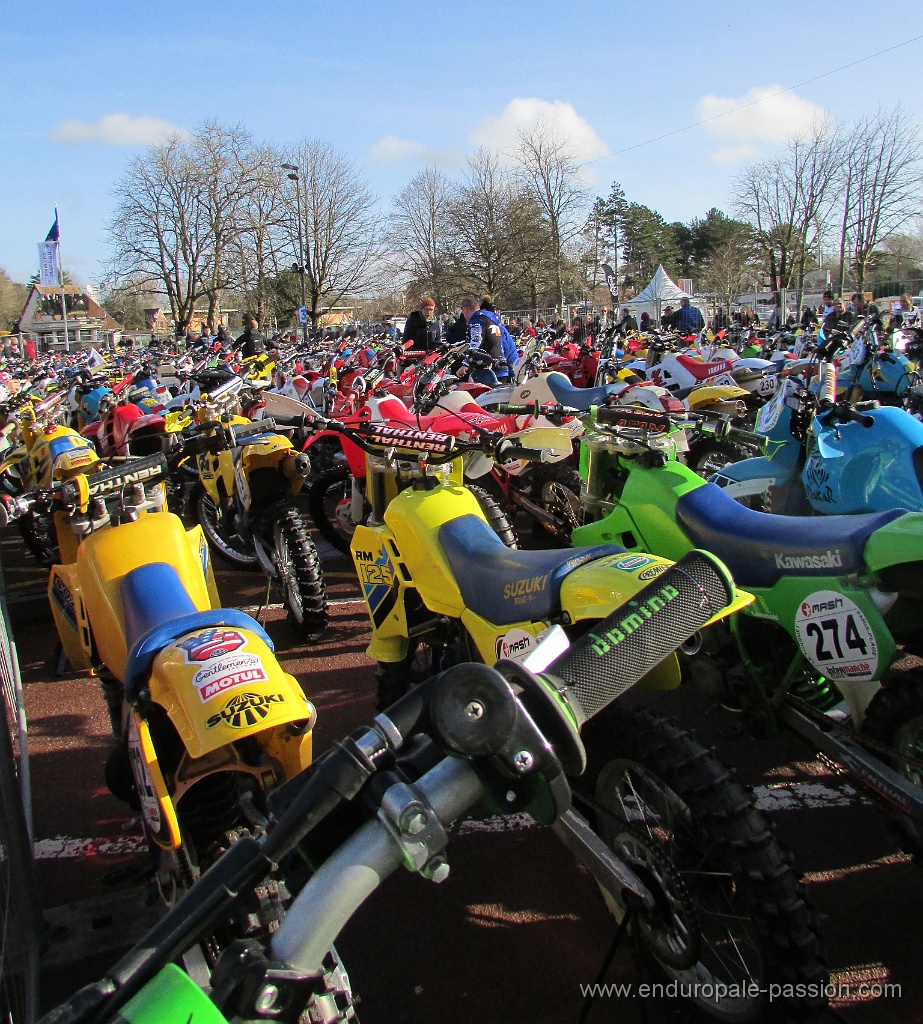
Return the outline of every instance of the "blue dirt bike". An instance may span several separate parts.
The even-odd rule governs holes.
[[[731,496],[753,509],[791,514],[852,514],[896,509],[923,510],[923,423],[905,410],[868,401],[855,406],[836,397],[839,384],[834,355],[850,338],[843,332],[835,332],[818,350],[819,362],[810,367],[804,377],[788,377],[772,400],[760,411],[755,429],[768,440],[768,455],[727,465],[711,478]],[[819,383],[816,388],[809,383],[816,365]]]

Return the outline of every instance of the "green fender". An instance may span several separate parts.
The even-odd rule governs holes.
[[[135,996],[122,1009],[120,1019],[136,1024],[188,1024],[191,1020],[195,1024],[227,1024],[226,1019],[196,984],[176,965],[168,964]]]
[[[867,542],[865,550],[865,559],[869,568],[876,572],[894,565],[899,565],[917,561],[923,562],[923,512],[909,512],[875,531]]]

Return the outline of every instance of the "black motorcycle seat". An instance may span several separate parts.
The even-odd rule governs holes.
[[[904,508],[869,514],[814,517],[799,517],[768,514],[746,508],[715,484],[707,483],[681,496],[676,505],[677,522],[695,546],[712,552],[725,563],[737,584],[742,587],[770,587],[785,576],[839,576],[862,570],[864,563],[864,550],[871,533],[906,513]]]
[[[602,545],[583,549],[517,550],[508,548],[484,520],[472,513],[440,525],[438,538],[467,608],[493,624],[504,625],[522,621],[546,619],[560,610],[560,589],[565,578],[583,564],[608,556],[625,553],[626,549],[617,545]]]
[[[546,384],[557,402],[562,405],[583,411],[587,410],[592,406],[597,406],[605,404],[607,397],[618,394],[626,388],[624,384],[603,385],[598,387],[584,388],[575,387],[569,380],[565,374],[558,372],[550,372],[545,379]],[[524,401],[526,396],[522,394]]]
[[[158,653],[171,642],[194,630],[214,626],[226,626],[244,629],[255,634],[272,650],[272,641],[259,624],[250,616],[236,609],[220,608],[201,611],[196,608],[174,567],[167,563],[148,563],[132,570],[120,580],[119,589],[123,610],[128,658],[123,682],[126,700],[134,701],[138,683],[145,677]]]

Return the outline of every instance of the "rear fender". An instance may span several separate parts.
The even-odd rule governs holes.
[[[163,649],[155,659],[149,683],[150,699],[165,709],[191,758],[201,758],[228,744],[284,726],[292,736],[303,737],[310,729],[317,714],[294,677],[283,671],[269,647],[256,634],[244,629],[222,628],[221,646],[213,650],[214,627],[192,631]]]
[[[865,550],[865,560],[870,569],[877,572],[892,566],[916,562],[923,564],[923,512],[910,512],[885,525],[874,532],[867,542]]]

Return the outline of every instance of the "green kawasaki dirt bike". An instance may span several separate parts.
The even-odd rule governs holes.
[[[701,1005],[721,1020],[752,1020],[764,1010],[775,1021],[813,1020],[823,1007],[824,976],[813,919],[779,848],[741,787],[692,739],[648,713],[620,712],[618,697],[672,654],[675,647],[736,600],[733,586],[719,562],[697,552],[659,574],[562,654],[559,631],[534,648],[525,663],[459,664],[425,681],[274,794],[264,837],[239,840],[156,927],[103,978],[45,1017],[42,1024],[104,1024],[118,1020],[137,1024],[277,1020],[332,1024],[356,1019],[348,985],[325,987],[325,966],[338,933],[379,885],[400,866],[438,883],[447,877],[448,828],[481,799],[500,814],[525,813],[553,829],[602,887],[638,940],[670,976],[699,986]],[[211,975],[208,997],[171,962],[232,912],[236,895],[268,877],[283,881],[296,896],[272,939],[241,941],[226,949]],[[613,810],[597,823],[599,837],[572,803],[568,777],[579,776],[586,769],[599,800]],[[444,947],[436,943],[431,970],[444,970]],[[625,622],[641,612],[637,627],[626,635]]]
[[[800,517],[773,515],[748,509],[675,459],[676,440],[684,425],[668,415],[639,410],[596,410],[589,415],[582,448],[583,504],[589,522],[572,532],[575,546],[617,542],[632,550],[674,559],[693,549],[708,549],[728,566],[737,584],[755,595],[753,604],[706,634],[688,663],[693,676],[713,690],[726,690],[769,731],[782,721],[884,799],[911,838],[918,842],[923,834],[923,670],[898,671],[894,665],[904,653],[923,654],[923,514],[896,510],[867,515]]]

